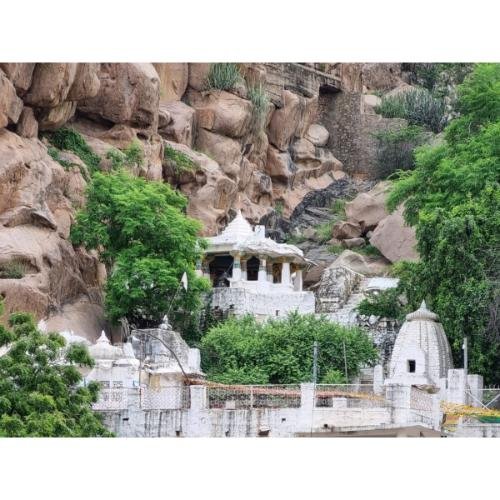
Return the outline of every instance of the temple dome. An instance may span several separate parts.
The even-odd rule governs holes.
[[[115,360],[119,359],[123,357],[123,352],[121,348],[112,346],[104,331],[102,331],[101,335],[95,344],[90,346],[88,349],[89,352],[92,357],[97,360]]]
[[[438,385],[440,378],[446,377],[449,369],[453,368],[450,346],[443,328],[437,315],[427,309],[425,302],[422,303],[419,309],[407,315],[406,320],[399,332],[396,339],[390,362],[389,383],[416,384],[425,384]]]
[[[231,221],[220,235],[210,238],[209,239],[212,245],[221,244],[235,244],[244,241],[248,238],[253,236],[254,232],[250,224],[242,215],[239,209],[236,217]]]

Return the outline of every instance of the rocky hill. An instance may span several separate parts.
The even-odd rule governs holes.
[[[251,64],[229,65],[189,64],[0,63],[0,293],[5,300],[6,314],[16,310],[32,311],[38,319],[46,317],[49,327],[73,329],[93,339],[105,324],[102,306],[102,287],[107,274],[96,253],[74,247],[67,238],[77,210],[85,204],[85,189],[90,177],[89,164],[70,147],[55,149],[49,141],[50,134],[64,127],[76,130],[97,157],[95,169],[110,170],[117,152],[139,141],[145,160],[128,165],[137,176],[171,183],[189,198],[188,214],[204,222],[203,235],[215,235],[239,209],[253,223],[263,220],[279,239],[300,235],[309,242],[308,251],[317,252],[322,242],[302,236],[319,224],[333,221],[330,246],[349,240],[368,241],[391,261],[398,260],[397,244],[392,239],[401,237],[402,217],[379,212],[373,224],[363,214],[368,211],[373,217],[371,193],[355,196],[372,188],[378,175],[376,132],[400,129],[406,121],[399,118],[385,118],[374,111],[382,93],[406,91],[412,80],[401,64]],[[328,212],[335,199],[353,199],[345,210],[346,222]]]

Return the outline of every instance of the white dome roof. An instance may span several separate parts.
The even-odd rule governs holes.
[[[425,302],[422,302],[420,308],[414,312],[407,315],[406,320],[397,336],[391,358],[389,376],[393,383],[428,384],[438,385],[440,378],[446,377],[449,369],[453,368],[450,346],[443,328],[437,315],[427,309]]]
[[[220,235],[208,239],[212,245],[225,244],[236,244],[245,240],[254,234],[252,227],[248,221],[243,217],[239,209],[236,217],[231,221]]]
[[[89,352],[92,357],[97,360],[115,360],[123,358],[123,353],[122,349],[118,347],[112,346],[104,331],[102,331],[101,335],[95,344],[91,345],[88,349]]]

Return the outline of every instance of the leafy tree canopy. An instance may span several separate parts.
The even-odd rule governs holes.
[[[30,315],[22,312],[11,315],[8,328],[0,325],[0,349],[6,351],[0,358],[0,437],[93,437],[111,435],[103,426],[99,417],[91,410],[91,404],[97,401],[99,388],[98,383],[90,383],[86,388],[81,385],[82,377],[76,366],[92,367],[93,361],[84,346],[74,344],[66,348],[64,338],[55,333],[46,334],[39,331]]]
[[[500,64],[479,64],[459,88],[458,107],[463,114],[445,129],[445,144],[435,147],[421,147],[416,154],[416,167],[414,171],[404,173],[395,184],[388,201],[389,208],[393,209],[401,203],[405,202],[405,217],[408,223],[416,226],[420,263],[404,263],[398,268],[401,279],[400,288],[406,294],[413,308],[425,297],[440,317],[451,344],[455,362],[460,366],[462,362],[461,347],[464,335],[470,338],[470,371],[484,375],[488,383],[500,383],[499,287],[500,209]]]
[[[298,383],[311,380],[313,341],[319,341],[319,379],[326,383],[345,382],[344,372],[344,343],[346,353],[348,377],[354,377],[362,365],[374,363],[377,359],[377,352],[367,334],[357,328],[348,328],[333,323],[324,318],[318,318],[313,315],[301,315],[293,313],[284,319],[271,320],[265,323],[258,323],[253,317],[249,316],[239,319],[232,318],[212,328],[206,333],[201,342],[202,360],[209,379],[225,383],[280,384]]]
[[[74,243],[92,249],[98,249],[109,271],[106,287],[106,308],[109,318],[114,322],[125,316],[133,325],[140,327],[156,325],[168,310],[189,314],[200,305],[199,294],[208,287],[207,280],[197,277],[194,270],[204,244],[196,235],[201,227],[199,222],[186,216],[184,212],[187,204],[186,198],[165,183],[149,181],[131,175],[121,170],[109,174],[95,173],[88,188],[86,208],[77,215],[77,223],[72,227],[71,238]],[[187,273],[189,285],[187,292],[182,289],[177,293],[183,272]]]

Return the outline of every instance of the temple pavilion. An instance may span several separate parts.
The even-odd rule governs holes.
[[[208,238],[208,246],[201,264],[201,271],[205,277],[209,277],[213,285],[212,308],[239,316],[251,314],[262,320],[271,316],[282,316],[295,310],[301,313],[313,313],[315,309],[315,300],[313,292],[303,291],[303,271],[313,263],[305,259],[302,250],[293,245],[278,243],[265,236],[265,227],[258,225],[254,229],[238,210],[237,216],[220,235]]]

